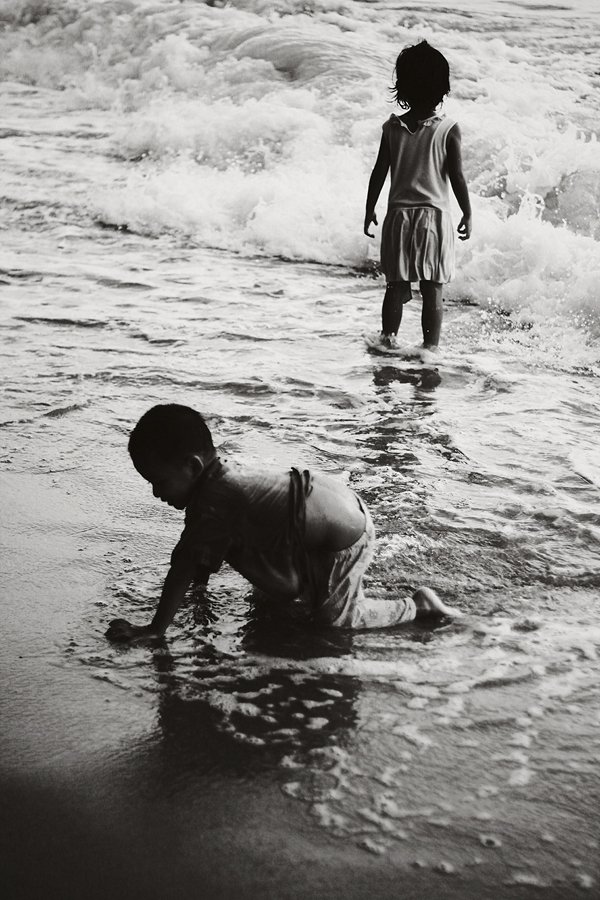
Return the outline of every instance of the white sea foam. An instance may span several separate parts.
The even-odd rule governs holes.
[[[194,242],[239,252],[361,267],[377,257],[377,247],[362,235],[362,215],[367,179],[377,148],[381,123],[391,112],[386,92],[397,48],[425,36],[448,54],[453,72],[453,88],[446,111],[462,123],[466,172],[476,201],[472,242],[458,248],[458,274],[447,295],[491,304],[537,323],[554,316],[598,334],[597,285],[600,279],[600,157],[594,123],[599,97],[598,82],[589,61],[597,46],[594,31],[581,19],[568,42],[552,19],[535,21],[530,37],[515,44],[510,28],[491,2],[486,11],[489,30],[473,28],[458,14],[413,14],[392,27],[384,11],[361,4],[314,1],[307,16],[293,0],[276,4],[237,2],[221,8],[201,4],[90,2],[86,0],[60,0],[43,4],[24,0],[0,7],[0,17],[13,26],[2,35],[2,75],[47,87],[64,87],[66,103],[74,107],[102,107],[111,112],[113,153],[132,161],[125,182],[120,176],[88,198],[98,219],[152,235],[173,231]],[[545,40],[552,42],[552,54],[539,54]]]

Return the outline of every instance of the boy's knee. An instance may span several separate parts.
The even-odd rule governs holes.
[[[316,623],[326,627],[352,628],[354,605],[347,597],[332,596],[320,604],[315,616]]]

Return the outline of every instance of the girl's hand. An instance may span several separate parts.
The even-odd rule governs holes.
[[[472,225],[472,221],[471,216],[467,216],[463,215],[457,228],[458,235],[460,240],[464,241],[469,239],[471,235]]]
[[[111,641],[119,643],[136,643],[150,640],[158,638],[162,636],[150,626],[139,626],[133,625],[123,619],[115,619],[110,622],[108,630],[106,632],[106,637]]]
[[[368,231],[371,223],[376,225],[378,224],[376,215],[374,211],[367,211],[364,222],[364,234],[369,237],[373,238],[376,236]]]

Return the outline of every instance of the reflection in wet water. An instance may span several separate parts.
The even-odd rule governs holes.
[[[411,384],[423,392],[433,391],[443,380],[438,368],[424,366],[416,368],[411,367],[401,368],[391,365],[374,368],[373,381],[376,387],[383,388],[393,385],[393,382]],[[424,399],[416,392],[415,400]]]
[[[174,738],[179,730],[186,744],[197,739],[203,746],[208,732],[217,734],[224,753],[216,757],[218,766],[240,768],[273,767],[290,751],[307,750],[343,740],[344,733],[356,723],[355,705],[360,686],[358,680],[324,672],[310,673],[303,668],[302,660],[343,657],[351,651],[352,635],[348,632],[318,632],[288,621],[250,615],[238,634],[240,651],[224,655],[208,642],[195,651],[175,658],[166,648],[155,651],[152,657],[159,694],[159,723],[165,737]],[[286,657],[285,671],[270,665],[268,660],[276,655]],[[265,660],[257,665],[256,658]]]
[[[199,755],[198,765],[247,773],[277,766],[289,752],[309,752],[314,749],[337,745],[356,721],[355,702],[360,685],[353,680],[334,676],[272,671],[263,674],[245,666],[236,667],[197,659],[183,691],[174,670],[164,672],[165,660],[160,661],[158,723],[165,740],[178,745],[178,754],[185,747]],[[194,679],[202,680],[202,685],[194,690]]]
[[[285,797],[298,804],[297,813],[334,838],[379,856],[449,874],[484,866],[501,867],[506,883],[538,885],[587,883],[594,876],[599,839],[594,811],[598,802],[595,751],[600,742],[598,678],[600,631],[574,615],[560,622],[520,613],[494,614],[460,623],[414,624],[410,627],[353,634],[314,632],[299,624],[255,616],[248,597],[233,610],[222,602],[220,591],[204,610],[205,630],[183,628],[181,637],[153,651],[110,649],[92,658],[80,647],[78,659],[121,684],[157,694],[158,732],[154,739],[161,764],[186,776],[254,777],[271,771]],[[192,603],[186,610],[189,623],[198,614]]]

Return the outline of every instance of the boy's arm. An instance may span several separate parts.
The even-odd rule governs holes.
[[[461,240],[468,240],[471,234],[472,222],[471,208],[467,184],[462,170],[461,135],[459,124],[454,124],[447,136],[447,154],[448,174],[452,188],[463,215],[457,229]]]
[[[364,234],[370,237],[375,237],[368,231],[371,223],[377,224],[377,219],[375,213],[375,207],[385,181],[390,165],[390,159],[389,150],[385,136],[382,136],[378,154],[369,182],[366,205],[364,225]]]
[[[188,557],[180,557],[171,566],[165,580],[157,609],[150,625],[139,626],[133,625],[122,619],[112,620],[105,635],[112,641],[133,641],[161,637],[171,623],[180,605],[191,582],[200,574],[196,563]],[[202,583],[208,583],[209,569],[202,573]]]

